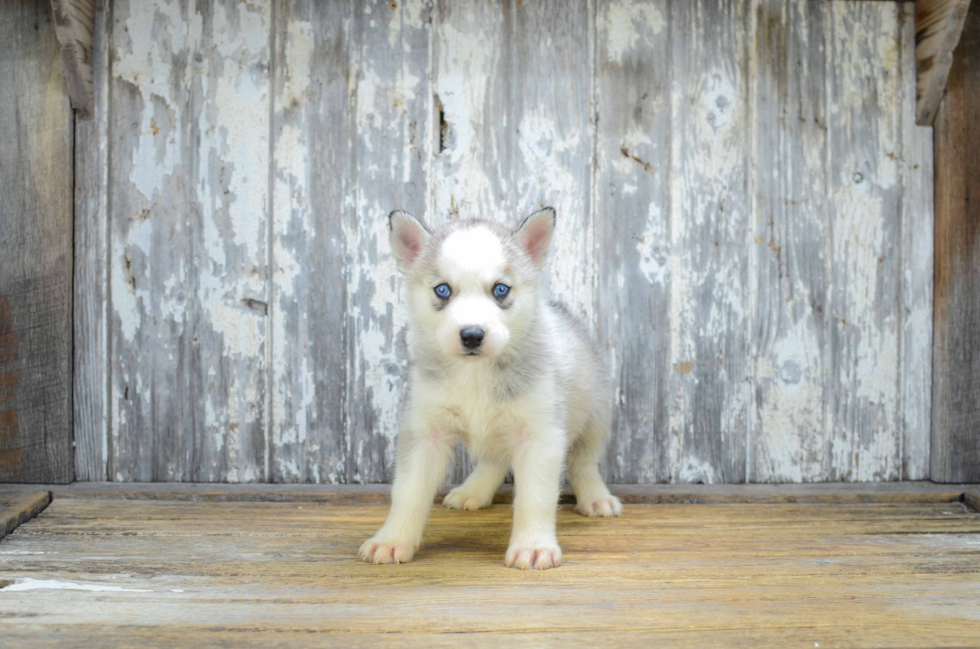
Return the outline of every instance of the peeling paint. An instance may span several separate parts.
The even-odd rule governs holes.
[[[636,246],[640,256],[639,269],[650,283],[665,286],[669,273],[670,244],[665,228],[666,222],[658,205],[651,203],[649,207],[649,213],[646,228],[641,236],[636,237]]]
[[[30,578],[26,578],[0,589],[0,597],[3,593],[12,592],[21,592],[37,590],[74,590],[94,592],[154,592],[147,589],[132,589],[114,586],[53,580],[41,580]]]
[[[560,16],[533,2],[518,10],[469,0],[446,6],[419,1],[303,4],[272,24],[272,2],[220,2],[206,15],[177,2],[141,3],[116,0],[112,45],[113,147],[110,284],[113,340],[110,473],[119,480],[180,479],[357,482],[390,479],[408,353],[404,284],[389,253],[385,213],[403,207],[430,222],[477,216],[512,223],[546,203],[559,211],[547,286],[604,337],[616,381],[617,425],[603,471],[624,481],[861,480],[925,477],[928,463],[915,458],[927,449],[929,335],[931,287],[921,286],[932,260],[927,218],[913,196],[929,193],[928,170],[913,174],[908,128],[914,70],[898,32],[910,28],[894,3],[810,3],[805,0],[696,0],[680,3],[619,1],[565,8]],[[525,24],[556,25],[563,38],[547,38],[514,26],[515,15]]]
[[[665,20],[659,8],[651,3],[629,2],[611,2],[605,5],[604,22],[604,29],[609,38],[605,41],[610,61],[622,62],[624,54],[631,51],[641,39],[660,38],[665,25]]]

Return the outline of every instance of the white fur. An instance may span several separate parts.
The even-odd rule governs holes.
[[[380,531],[360,548],[360,557],[375,563],[409,562],[418,548],[426,519],[456,441],[465,441],[478,466],[464,484],[450,492],[443,504],[453,509],[477,509],[488,506],[509,468],[515,475],[514,523],[505,564],[521,569],[558,567],[562,557],[556,534],[556,515],[562,474],[567,458],[568,476],[578,499],[577,512],[591,516],[620,515],[621,504],[607,489],[596,466],[609,425],[609,396],[603,371],[588,336],[564,311],[546,304],[540,293],[540,271],[552,233],[555,213],[533,215],[512,238],[481,224],[456,226],[426,258],[427,230],[402,212],[392,216],[393,239],[412,254],[398,259],[409,275],[413,365],[410,377],[410,396],[403,407],[399,454],[389,516]],[[458,332],[465,327],[481,327],[486,333],[480,356],[465,356]],[[493,286],[500,281],[512,287],[507,309],[492,295]],[[442,309],[432,290],[442,282],[451,285],[452,295]]]

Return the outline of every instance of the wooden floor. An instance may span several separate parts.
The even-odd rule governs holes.
[[[584,519],[562,504],[558,533],[565,552],[562,568],[544,572],[521,572],[503,567],[511,509],[501,503],[481,512],[454,512],[436,508],[415,563],[378,567],[355,561],[356,549],[382,522],[387,506],[377,498],[330,500],[280,498],[278,503],[215,498],[187,499],[60,496],[56,491],[50,506],[0,541],[0,642],[6,646],[224,645],[303,646],[510,646],[941,647],[980,646],[980,516],[961,502],[930,498],[894,498],[889,502],[831,502],[748,504],[630,504],[619,520]]]

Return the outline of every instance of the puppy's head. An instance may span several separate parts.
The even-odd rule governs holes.
[[[406,212],[396,211],[389,216],[391,245],[400,270],[408,276],[413,334],[428,349],[446,356],[472,360],[500,355],[514,341],[525,335],[533,324],[540,303],[539,282],[555,227],[555,210],[547,207],[528,217],[515,231],[495,223],[479,220],[455,221],[432,231]]]

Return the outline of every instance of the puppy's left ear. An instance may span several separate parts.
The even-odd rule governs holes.
[[[516,231],[515,236],[522,249],[526,251],[538,269],[543,268],[546,263],[549,250],[556,223],[556,213],[554,208],[546,207],[529,216]]]
[[[429,233],[423,224],[407,212],[396,210],[389,214],[390,243],[400,271],[407,274],[418,257],[429,238]]]

